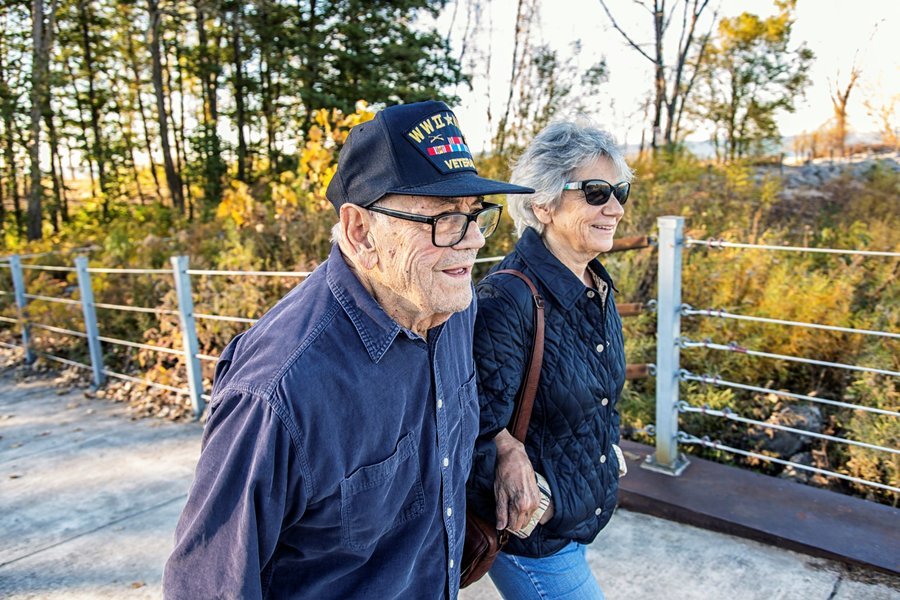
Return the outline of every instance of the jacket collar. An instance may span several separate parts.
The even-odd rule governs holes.
[[[337,245],[334,244],[328,257],[326,279],[332,293],[354,326],[372,361],[378,363],[402,328],[390,317],[365,288],[347,264]]]
[[[515,249],[526,264],[540,281],[549,294],[553,296],[557,303],[566,309],[571,309],[584,291],[585,285],[564,265],[548,250],[539,234],[532,228],[528,226],[523,233]],[[619,292],[615,287],[609,274],[596,258],[589,262],[589,267],[603,279],[614,291]]]

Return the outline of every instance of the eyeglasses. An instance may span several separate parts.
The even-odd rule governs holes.
[[[483,207],[471,213],[457,212],[449,212],[434,216],[427,216],[399,211],[377,206],[371,206],[367,207],[370,211],[405,220],[430,224],[432,228],[432,244],[437,247],[451,247],[462,241],[466,234],[469,223],[474,221],[478,227],[483,237],[487,238],[496,230],[502,211],[502,206],[497,204],[483,202]]]
[[[582,190],[588,204],[595,206],[600,206],[605,204],[613,193],[621,205],[625,205],[627,201],[630,191],[630,183],[626,182],[620,182],[614,185],[602,179],[592,179],[578,182],[569,182],[564,185],[564,190]]]

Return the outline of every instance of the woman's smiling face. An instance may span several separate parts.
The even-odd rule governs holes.
[[[617,225],[624,215],[624,209],[613,193],[604,205],[596,206],[588,204],[581,189],[563,191],[560,204],[552,214],[550,222],[545,224],[544,236],[551,236],[558,242],[566,245],[573,253],[592,257],[609,251],[612,247]],[[575,171],[569,181],[577,182],[593,179],[602,179],[613,184],[621,181],[613,163],[607,157],[598,157]]]

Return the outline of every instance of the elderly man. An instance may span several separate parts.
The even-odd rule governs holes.
[[[389,107],[351,131],[326,194],[340,215],[330,256],[313,274],[224,350],[217,366],[213,397],[196,476],[176,532],[176,545],[164,571],[166,598],[456,598],[465,519],[465,486],[479,419],[471,345],[474,315],[471,275],[476,253],[498,224],[501,206],[484,202],[482,196],[501,193],[529,193],[533,190],[479,177],[454,114],[440,101]]]

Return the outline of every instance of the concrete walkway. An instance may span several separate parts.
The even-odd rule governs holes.
[[[199,451],[201,428],[199,424],[177,424],[154,420],[131,421],[126,407],[103,400],[87,399],[79,389],[61,394],[47,382],[15,383],[9,371],[0,372],[0,598],[27,599],[161,598],[161,570],[171,546],[174,527],[188,490]],[[900,600],[900,578],[894,578],[635,513],[620,510],[590,548],[588,558],[609,600],[644,599],[697,599]],[[486,579],[461,593],[462,600],[486,600],[500,597]]]

